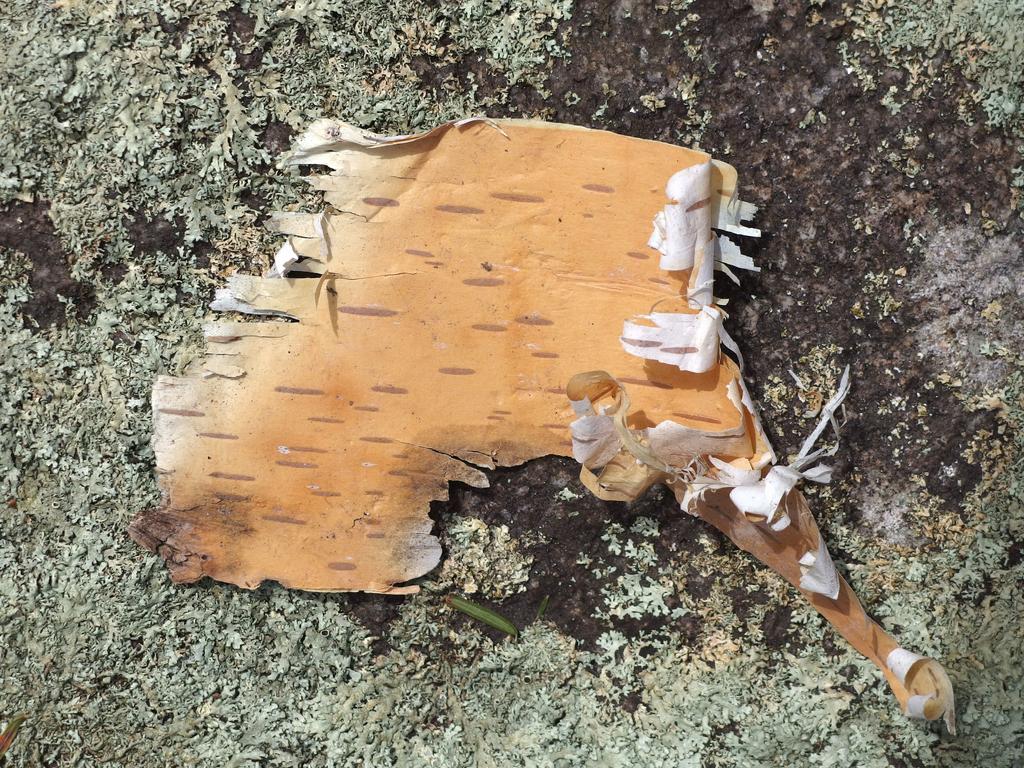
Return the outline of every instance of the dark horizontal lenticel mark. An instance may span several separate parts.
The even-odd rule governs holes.
[[[491,197],[504,201],[524,203],[540,203],[544,202],[544,198],[533,195],[513,193],[491,193]]]
[[[499,415],[488,415],[486,420],[500,421],[504,421],[505,419],[503,416]]]
[[[325,449],[305,446],[288,446],[288,450],[291,452],[304,453],[315,453],[324,454],[329,452]]]
[[[520,316],[515,319],[516,323],[533,326],[550,326],[554,324],[553,321],[536,314]]]
[[[354,406],[354,410],[369,412],[376,412],[380,409],[376,406],[367,406]]]
[[[239,440],[238,436],[234,434],[214,432],[202,432],[197,434],[199,436],[213,439],[230,440]]]
[[[629,257],[640,260],[646,260],[650,258],[648,254],[643,253],[635,251],[630,251],[626,253]]]
[[[213,478],[240,481],[255,481],[255,477],[247,475],[221,472],[213,472],[208,475]]]
[[[438,368],[438,372],[443,374],[450,375],[463,376],[472,375],[476,373],[475,369],[452,367]]]
[[[406,249],[405,252],[407,254],[416,256],[429,258],[434,256],[433,253],[425,250],[413,249]]]
[[[308,388],[284,386],[278,386],[273,389],[279,393],[303,395],[319,396],[326,394],[323,390],[312,388]]]
[[[464,285],[483,287],[493,287],[503,285],[505,281],[500,278],[469,278],[462,281]]]
[[[673,388],[671,385],[644,379],[621,377],[619,377],[619,381],[626,383],[669,390]]]
[[[317,490],[312,490],[311,494],[318,497],[339,497],[343,495],[342,493],[333,491]]]
[[[494,324],[475,324],[470,327],[476,330],[490,332],[503,332],[507,330],[506,326]]]
[[[221,501],[236,501],[241,502],[250,500],[252,496],[245,495],[222,492],[217,492],[216,495]]]
[[[379,393],[400,395],[400,394],[408,394],[408,389],[390,385],[376,385],[370,388],[371,390]]]
[[[367,533],[365,538],[374,539],[382,539],[386,538],[386,534],[382,533]]]
[[[363,492],[366,495],[378,497],[381,497],[385,495],[383,491],[377,490],[367,490]]]
[[[384,197],[366,197],[361,200],[368,205],[378,207],[395,207],[399,206],[399,202],[393,199]]]
[[[344,423],[343,420],[331,417],[311,416],[313,417],[307,417],[307,420],[310,421],[324,423],[332,423],[337,424]]]
[[[370,443],[378,443],[382,444],[393,443],[394,441],[392,438],[375,436],[365,436],[359,438],[359,440]]]
[[[612,193],[616,190],[613,187],[605,185],[599,184],[583,184],[582,188],[589,191],[604,193]]]
[[[344,571],[350,571],[356,569],[356,565],[352,563],[344,562],[328,562],[328,567],[333,570]]]
[[[158,411],[163,414],[190,417],[199,417],[206,416],[204,412],[195,410],[171,408],[159,408]]]
[[[563,424],[546,423],[539,425],[543,428],[552,429],[556,429],[561,430],[567,428],[567,425]]]
[[[494,409],[491,413],[502,415],[511,415],[512,413],[511,411],[498,409]]]
[[[633,339],[624,337],[620,337],[622,342],[637,347],[646,348],[657,347],[661,345],[661,342],[653,340]]]
[[[340,313],[360,316],[389,317],[397,315],[397,311],[381,307],[369,306],[340,306],[337,311]]]
[[[453,205],[444,204],[436,206],[436,210],[443,212],[458,214],[480,214],[485,212],[481,209],[469,206]]]
[[[680,412],[672,412],[672,415],[689,420],[717,424],[722,424],[721,420],[715,418]]]
[[[294,461],[284,460],[277,460],[276,464],[286,467],[307,469],[316,468],[319,466],[314,463]]]
[[[535,352],[531,355],[536,358],[553,359],[559,358],[559,354],[552,352]]]
[[[269,521],[292,525],[307,525],[306,521],[299,519],[282,515],[261,515],[262,519]]]

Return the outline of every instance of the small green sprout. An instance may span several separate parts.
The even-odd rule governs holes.
[[[542,600],[539,606],[536,616],[536,620],[540,621],[543,617],[547,609],[549,603],[550,595],[545,595]]]
[[[518,630],[512,622],[497,612],[461,597],[455,596],[447,596],[444,601],[451,607],[461,612],[509,635],[514,638],[518,638]]]

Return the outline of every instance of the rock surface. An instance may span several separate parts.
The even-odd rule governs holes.
[[[30,717],[8,759],[14,765],[592,765],[749,765],[761,762],[847,766],[1014,765],[1022,761],[1019,605],[1024,598],[1024,375],[1021,370],[1020,182],[1020,76],[1009,4],[985,1],[968,14],[954,4],[742,2],[645,2],[363,3],[60,3],[54,9],[19,0],[0,11],[0,30],[14,40],[3,60],[5,149],[0,154],[0,319],[5,325],[0,362],[0,611],[0,719],[25,709]],[[882,682],[777,579],[656,493],[631,507],[595,501],[579,488],[571,461],[546,459],[492,474],[489,491],[458,487],[433,513],[453,568],[434,572],[415,598],[297,594],[267,585],[253,594],[221,586],[171,587],[158,563],[126,540],[125,524],[157,499],[149,440],[149,394],[155,374],[179,371],[197,354],[207,299],[228,271],[260,272],[275,244],[259,223],[270,209],[319,206],[298,179],[273,165],[295,131],[324,114],[387,131],[405,131],[473,112],[548,118],[701,147],[735,164],[765,237],[744,245],[764,269],[725,294],[767,428],[782,453],[796,450],[847,362],[855,375],[834,483],[811,499],[838,565],[885,627],[946,665],[957,689],[962,735],[952,741],[896,712]],[[487,569],[472,523],[516,563],[493,605],[523,629],[518,643],[445,608],[443,597]]]

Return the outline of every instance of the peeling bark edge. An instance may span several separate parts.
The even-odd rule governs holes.
[[[197,554],[182,546],[180,542],[190,525],[162,507],[145,510],[136,515],[129,525],[127,531],[130,538],[145,549],[159,556],[165,563],[170,573],[172,582],[177,584],[193,583],[202,579],[205,574],[202,567],[203,556]]]

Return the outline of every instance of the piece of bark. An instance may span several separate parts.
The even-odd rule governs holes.
[[[160,509],[141,514],[129,529],[136,540],[164,557],[176,582],[207,576],[251,588],[268,579],[310,590],[415,591],[406,582],[434,568],[441,554],[426,511],[431,500],[446,498],[450,481],[487,485],[480,468],[513,465],[550,453],[576,456],[584,483],[600,498],[630,501],[658,482],[668,484],[686,510],[707,520],[796,586],[851,644],[882,669],[905,713],[955,725],[952,687],[940,665],[903,649],[869,617],[840,575],[796,485],[802,480],[827,481],[830,470],[817,462],[831,451],[813,448],[849,389],[847,376],[792,466],[778,466],[741,375],[742,358],[713,296],[713,271],[754,266],[731,241],[713,231],[758,234],[741,223],[754,211],[735,197],[736,171],[699,152],[597,131],[525,121],[463,121],[420,136],[385,138],[336,123],[319,123],[300,140],[296,160],[333,169],[313,181],[332,207],[321,216],[278,215],[272,224],[288,237],[266,278],[234,276],[213,308],[298,321],[212,324],[207,328],[208,357],[183,378],[161,377],[154,388],[154,446],[166,500]]]
[[[308,590],[415,591],[406,582],[434,568],[441,554],[428,515],[429,501],[447,498],[449,481],[486,486],[481,467],[510,466],[544,455],[571,453],[566,383],[578,371],[605,364],[636,389],[632,426],[643,427],[669,418],[699,433],[726,435],[730,455],[753,456],[758,440],[734,402],[738,368],[727,356],[699,375],[623,354],[615,343],[624,317],[660,307],[691,312],[680,298],[691,278],[687,271],[656,275],[657,251],[646,246],[652,219],[664,204],[664,181],[673,170],[701,166],[711,179],[704,206],[711,218],[728,220],[735,190],[735,171],[697,151],[595,131],[525,121],[475,122],[449,126],[395,144],[333,123],[316,126],[300,143],[299,161],[330,166],[334,173],[314,179],[331,206],[323,216],[281,215],[274,223],[289,239],[269,277],[232,276],[213,308],[269,316],[261,323],[216,322],[207,327],[208,356],[183,378],[160,377],[153,391],[154,447],[165,499],[160,509],[141,514],[131,525],[131,536],[166,559],[174,581],[189,582],[207,576],[252,589],[266,579]]]

